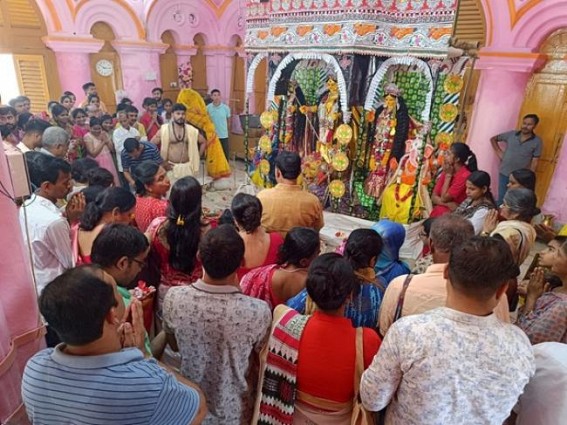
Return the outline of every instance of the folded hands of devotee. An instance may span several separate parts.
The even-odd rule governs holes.
[[[143,317],[143,310],[141,301],[135,298],[133,298],[131,303],[126,310],[121,324],[118,330],[121,338],[123,348],[133,347],[138,348],[145,353],[145,348],[144,344],[145,332]]]
[[[493,232],[496,228],[498,223],[499,214],[497,209],[492,209],[487,213],[483,227],[482,234],[489,234]]]
[[[80,217],[83,213],[85,209],[86,205],[86,201],[83,193],[79,192],[74,194],[71,198],[67,204],[65,208],[65,214],[69,223],[74,223],[79,220]]]

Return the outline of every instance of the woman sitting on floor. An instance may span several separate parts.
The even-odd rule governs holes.
[[[360,374],[370,364],[380,345],[380,338],[373,330],[353,327],[351,321],[344,317],[344,310],[357,284],[354,272],[347,259],[336,253],[326,253],[315,259],[309,269],[306,286],[309,296],[318,307],[312,316],[302,315],[285,306],[279,306],[275,309],[271,335],[263,357],[260,377],[262,384],[256,405],[256,409],[252,423],[270,423],[304,425],[351,425],[353,402],[357,398]]]
[[[189,285],[202,277],[202,266],[197,254],[198,246],[202,236],[211,229],[217,226],[217,221],[203,219],[201,203],[202,199],[202,187],[195,178],[189,176],[180,179],[173,185],[170,196],[170,200],[166,215],[154,219],[147,229],[147,235],[150,241],[151,253],[151,258],[156,259],[161,278],[158,290],[158,311],[160,311],[163,300],[168,290],[173,286]]]
[[[150,224],[155,218],[164,216],[168,205],[166,196],[170,188],[170,183],[164,168],[152,161],[144,161],[137,166],[133,172],[136,188],[136,209],[135,213],[136,223],[140,231],[145,232]]]
[[[384,283],[377,277],[373,267],[382,251],[382,238],[373,229],[356,229],[348,237],[344,251],[344,256],[352,266],[356,277],[356,283],[352,298],[347,301],[344,311],[345,317],[351,320],[353,326],[357,327],[361,326],[373,328],[377,327],[380,307],[384,290]],[[302,314],[312,314],[315,309],[315,305],[305,289],[285,304]]]
[[[262,205],[258,198],[248,194],[240,193],[235,195],[232,201],[231,208],[232,215],[240,235],[244,241],[245,246],[244,263],[237,271],[238,278],[240,279],[251,270],[260,267],[276,264],[278,251],[283,242],[283,237],[277,232],[267,233],[261,225],[262,209]]]
[[[473,171],[466,180],[466,191],[467,199],[461,203],[454,213],[469,220],[473,226],[476,234],[479,234],[482,230],[486,216],[490,210],[496,209],[496,203],[490,189],[491,180],[489,174],[484,171]]]
[[[135,197],[128,190],[118,187],[111,187],[104,190],[98,194],[94,202],[88,203],[78,223],[71,228],[71,235],[74,258],[77,265],[91,263],[91,250],[94,241],[106,224],[114,223],[119,224],[129,224],[133,221],[136,202]]]
[[[240,283],[241,289],[244,294],[266,301],[272,310],[278,305],[284,303],[304,289],[309,265],[320,254],[320,245],[319,234],[311,228],[295,227],[288,232],[279,250],[277,264],[257,268],[245,274]]]

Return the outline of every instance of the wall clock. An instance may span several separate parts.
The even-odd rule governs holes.
[[[96,63],[95,67],[98,74],[104,77],[107,77],[113,74],[113,65],[110,61],[105,59],[101,59]]]

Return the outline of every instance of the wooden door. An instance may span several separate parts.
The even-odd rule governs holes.
[[[519,122],[525,114],[536,113],[540,118],[540,122],[535,131],[543,142],[542,154],[539,160],[536,172],[536,193],[539,205],[543,205],[557,163],[561,147],[567,127],[567,83],[555,75],[543,74],[534,74],[526,90],[526,96],[520,113]]]
[[[245,89],[245,73],[244,58],[239,57],[236,53],[233,60],[233,67],[230,102],[230,105],[232,113],[238,115],[244,113]]]
[[[193,73],[193,77],[192,88],[202,95],[204,98],[208,93],[207,76],[207,72],[206,57],[203,51],[205,44],[204,38],[198,33],[194,38],[194,42],[197,47],[197,54],[192,57],[191,61]]]
[[[268,85],[267,59],[263,59],[258,65],[255,71],[254,80],[254,86],[253,90],[254,98],[254,109],[250,108],[254,111],[254,114],[260,114],[266,110],[266,97]]]
[[[163,94],[163,98],[172,100],[175,104],[179,91],[178,82],[178,73],[177,56],[174,50],[175,48],[175,39],[170,31],[166,31],[161,38],[162,42],[169,45],[168,49],[164,53],[160,55],[160,72],[161,86],[164,92]]]
[[[13,58],[16,70],[20,92],[30,98],[32,112],[37,113],[43,110],[51,98],[47,81],[47,75],[45,67],[44,58],[42,55],[14,55]]]
[[[101,99],[105,104],[109,112],[113,113],[115,111],[117,102],[115,92],[123,88],[122,83],[122,78],[119,57],[115,51],[102,51],[91,55],[90,56],[91,73],[93,83],[96,85],[97,91]],[[96,63],[104,58],[113,64],[113,73],[109,76],[101,76],[96,70]]]

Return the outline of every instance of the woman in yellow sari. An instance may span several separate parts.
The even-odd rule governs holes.
[[[187,109],[186,116],[187,122],[192,125],[203,131],[207,140],[206,161],[206,167],[208,175],[215,179],[229,176],[231,172],[228,162],[225,156],[219,139],[216,133],[214,125],[207,112],[206,105],[203,99],[199,93],[191,88],[192,80],[192,65],[188,62],[179,66],[178,70],[181,89],[176,102],[185,105]]]

